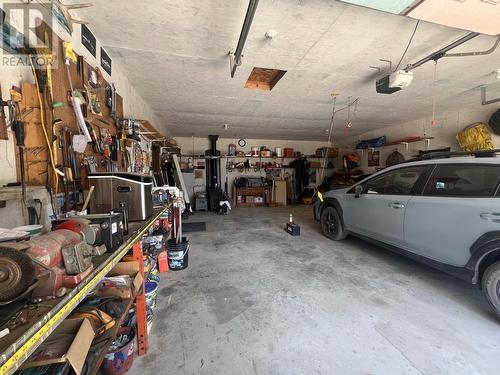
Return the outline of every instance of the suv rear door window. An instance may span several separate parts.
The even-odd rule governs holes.
[[[422,174],[427,168],[427,166],[413,166],[415,167],[402,168],[395,170],[374,178],[368,181],[364,185],[364,192],[367,194],[401,195],[410,195],[416,183]]]
[[[492,165],[470,165],[450,164],[448,165],[437,165],[430,178],[424,190],[424,195],[429,196],[473,197],[493,197],[500,181],[500,166]]]

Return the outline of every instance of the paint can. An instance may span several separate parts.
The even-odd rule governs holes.
[[[189,240],[187,237],[182,237],[182,241],[179,243],[172,239],[167,240],[167,253],[169,266],[170,270],[174,271],[178,270],[182,270],[188,267],[188,262]]]
[[[260,156],[260,152],[259,147],[253,146],[255,147],[251,147],[251,156],[254,157],[258,157]]]
[[[146,304],[148,308],[154,309],[156,305],[156,301],[158,289],[158,283],[155,281],[147,281],[145,284],[145,290]]]
[[[121,327],[116,338],[113,342],[111,349],[105,356],[102,367],[106,375],[124,375],[132,366],[134,357],[135,337],[135,333],[133,329],[129,327]]]
[[[283,151],[281,147],[276,147],[275,149],[275,153],[277,157],[282,157],[283,155]]]

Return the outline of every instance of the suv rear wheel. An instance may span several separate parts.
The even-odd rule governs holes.
[[[343,226],[342,221],[338,212],[334,207],[327,207],[322,210],[321,215],[321,220],[320,220],[323,233],[325,236],[333,240],[343,240],[347,235],[345,231]]]
[[[488,267],[483,275],[482,282],[482,288],[489,302],[498,318],[500,318],[500,261],[493,264]]]

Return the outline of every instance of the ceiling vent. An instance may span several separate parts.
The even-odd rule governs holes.
[[[254,67],[245,85],[245,88],[261,90],[270,91],[284,75],[287,72],[283,70],[262,68]]]

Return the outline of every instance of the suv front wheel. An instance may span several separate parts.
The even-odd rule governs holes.
[[[500,318],[500,262],[496,262],[487,268],[483,275],[482,282],[482,289],[485,294],[487,299],[494,311],[498,318]]]
[[[324,235],[329,238],[337,241],[345,239],[347,235],[345,231],[343,226],[342,221],[338,212],[334,207],[327,207],[322,210],[320,219],[322,230]]]

